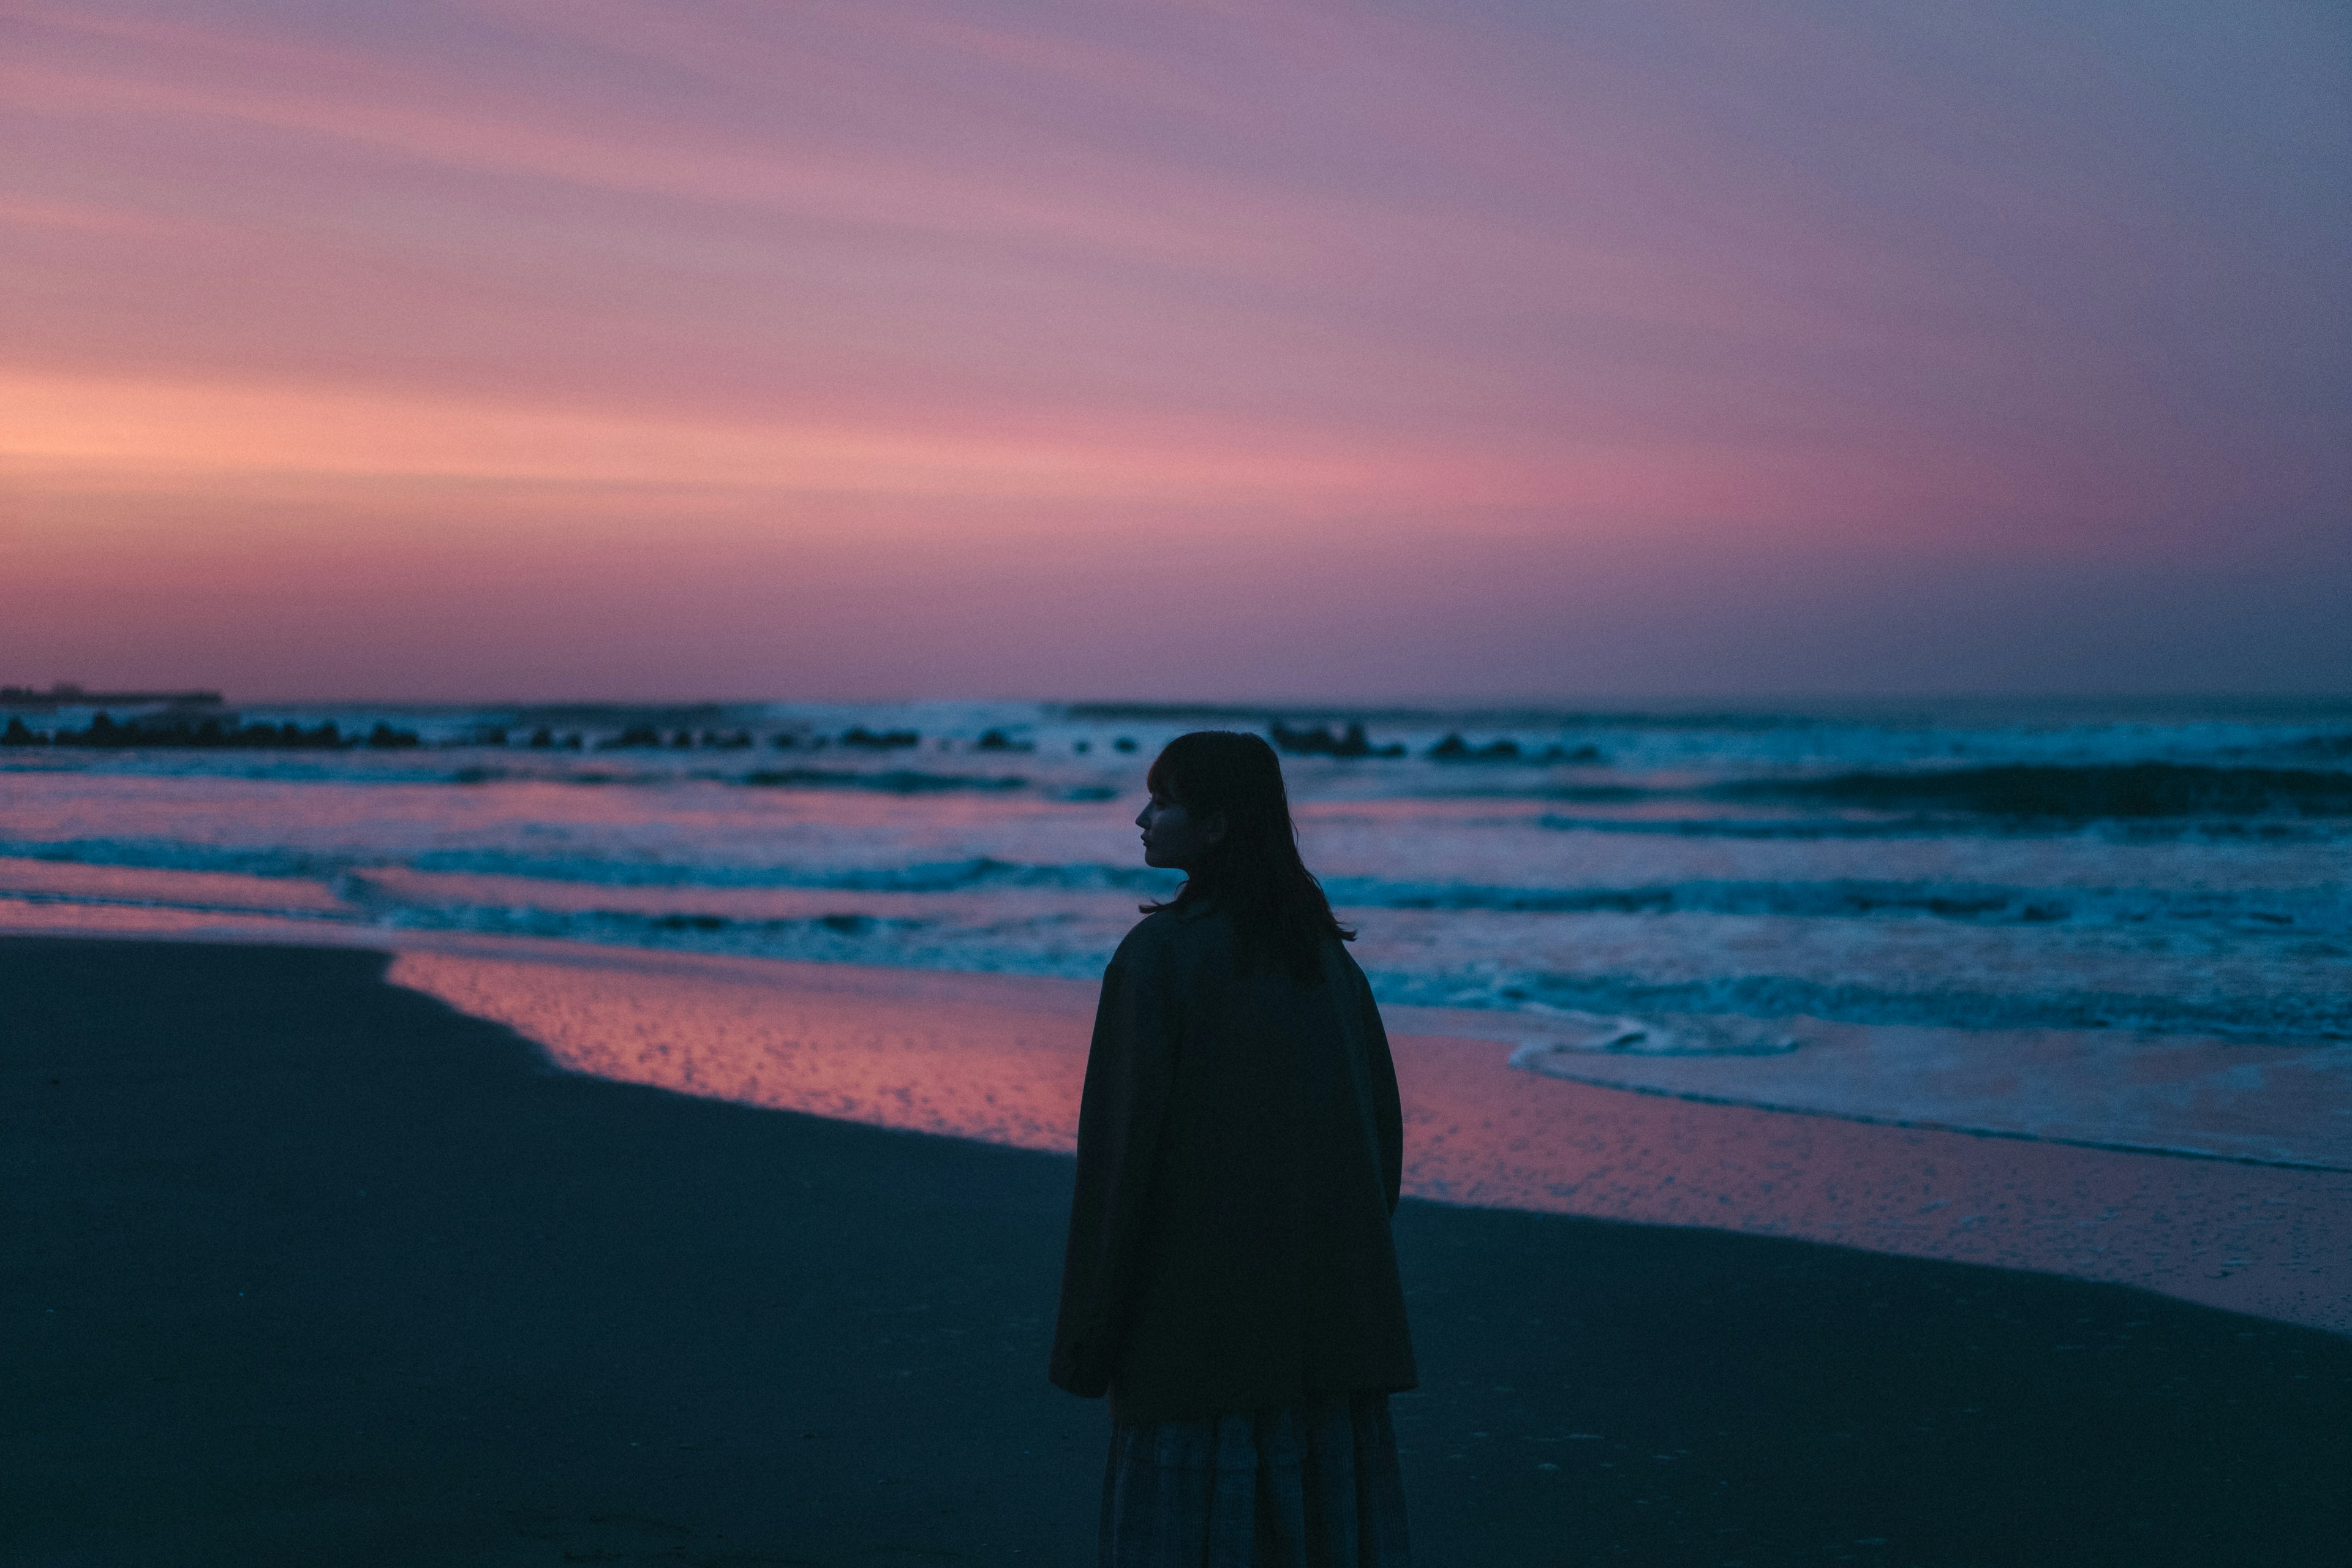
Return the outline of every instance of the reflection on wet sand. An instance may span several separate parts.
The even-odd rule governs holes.
[[[660,960],[592,964],[408,951],[395,959],[387,979],[518,1030],[567,1069],[701,1096],[900,1129],[1057,1152],[1072,1150],[1092,999],[1087,989],[1064,983],[755,961]]]
[[[1433,1031],[1444,1015],[1399,1008],[1391,1022],[1409,1117],[1407,1190],[1436,1201],[1776,1235],[2129,1284],[2212,1305],[2352,1334],[2352,1173],[2140,1153],[1862,1122],[1672,1099],[1513,1070],[1510,1043]],[[231,910],[48,903],[0,896],[0,930],[20,932],[395,948],[390,979],[520,1032],[567,1069],[704,1096],[917,1131],[1058,1152],[1071,1148],[1094,990],[1081,982],[683,954],[259,916]],[[126,896],[183,895],[198,889],[141,885]]]
[[[2352,1174],[2144,1154],[1844,1121],[1638,1094],[1514,1072],[1494,1040],[1402,1033],[1393,1042],[1409,1116],[1407,1191],[1437,1201],[1768,1234],[2134,1285],[2225,1308],[2352,1333]],[[1074,982],[647,954],[604,960],[412,950],[397,957],[389,978],[524,1034],[565,1068],[686,1092],[890,1127],[1050,1150],[1072,1147],[1093,990]]]

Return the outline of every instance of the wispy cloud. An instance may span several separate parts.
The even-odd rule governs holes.
[[[2333,194],[2352,173],[2342,31],[2319,9],[2268,3],[2243,17],[2060,16],[2026,6],[1896,12],[1826,1],[1765,12],[1670,4],[1406,12],[1234,5],[446,0],[339,10],[245,0],[217,6],[0,3],[0,495],[2,547],[71,552],[78,511],[136,530],[140,495],[159,530],[225,527],[232,495],[271,495],[422,550],[612,494],[663,498],[661,514],[766,508],[856,533],[861,507],[969,562],[1010,530],[1156,549],[1174,508],[1204,532],[1327,549],[1354,529],[1358,593],[1419,579],[1448,540],[1508,541],[1517,577],[1569,581],[1601,542],[2033,563],[2128,558],[2181,574],[2224,557],[2342,571],[2310,552],[2352,505],[2352,223]]]

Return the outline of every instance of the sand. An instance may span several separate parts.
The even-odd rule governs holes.
[[[285,946],[0,940],[0,1081],[5,1087],[0,1559],[15,1563],[1090,1563],[1104,1411],[1055,1392],[1042,1379],[1069,1174],[1053,1105],[1067,1086],[1058,1003],[979,1009],[958,985],[836,973],[802,994],[818,1067],[768,1052],[779,1094],[835,1093],[834,1112],[950,1130],[971,1112],[999,1117],[998,1144],[790,1110],[558,1070],[523,1037],[386,979],[387,954]],[[1408,1201],[1398,1231],[1425,1386],[1397,1403],[1417,1548],[1423,1563],[2292,1563],[2335,1560],[2352,1523],[2352,1339],[2295,1324],[2285,1264],[2260,1318],[2109,1283],[1899,1254],[1900,1231],[1869,1237],[1875,1251],[1692,1226],[1746,1192],[1750,1229],[1893,1216],[1922,1180],[1965,1194],[1990,1178],[1953,1150],[2049,1148],[1686,1103],[1484,1070],[1485,1057],[1407,1037],[1419,1190],[1481,1201],[1549,1195],[1553,1213]],[[2263,1207],[2264,1182],[2329,1174],[2116,1154],[2146,1203]],[[2329,1189],[2285,1188],[2272,1256],[2330,1268]],[[2080,1164],[2052,1164],[2007,1199],[2043,1216],[2113,1198]],[[961,1041],[1034,1052],[996,1103],[947,1067]],[[1630,1224],[1559,1209],[1575,1201],[1677,1224]],[[1990,1219],[1932,1242],[1947,1249],[1999,1225]]]
[[[1509,1044],[1457,1031],[1491,1024],[1493,1016],[1394,1007],[1389,1020],[1408,1118],[1406,1192],[1451,1203],[1728,1229],[2122,1282],[2238,1310],[2352,1334],[2352,1173],[2236,1160],[2189,1159],[1795,1114],[1611,1089],[1511,1069]],[[516,1029],[574,1071],[730,1100],[1061,1152],[1072,1148],[1095,987],[1053,979],[865,968],[479,939],[401,952],[389,978]]]

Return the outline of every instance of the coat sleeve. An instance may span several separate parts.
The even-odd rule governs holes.
[[[1403,1147],[1402,1105],[1391,1054],[1380,1012],[1367,980],[1359,973],[1357,978],[1364,1020],[1364,1037],[1374,1124],[1389,1212],[1393,1215],[1400,1200]]]
[[[1125,1310],[1135,1281],[1148,1194],[1167,1110],[1181,1025],[1162,946],[1139,931],[1129,938],[1107,971],[1096,1019],[1081,1101],[1076,1184],[1049,1377],[1056,1385],[1083,1397],[1100,1397],[1108,1391]]]

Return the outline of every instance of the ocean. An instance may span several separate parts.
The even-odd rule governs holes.
[[[12,929],[117,929],[230,917],[315,932],[456,932],[853,964],[1095,978],[1144,901],[1173,891],[1174,877],[1141,866],[1133,816],[1156,748],[1186,729],[1236,728],[1280,737],[1305,854],[1338,907],[1392,1022],[1487,1038],[1524,1069],[1656,1092],[1851,1117],[2273,1163],[2352,1168],[2352,703],[1979,701],[1462,710],[992,703],[241,707],[226,728],[295,733],[277,745],[0,745],[0,910]],[[88,731],[96,714],[71,707],[19,715],[34,734]],[[306,743],[327,723],[384,744]]]

